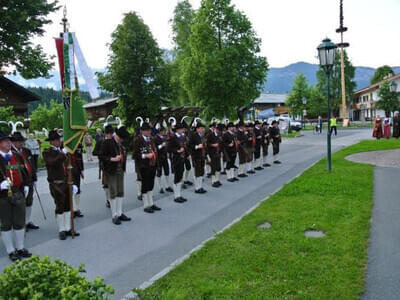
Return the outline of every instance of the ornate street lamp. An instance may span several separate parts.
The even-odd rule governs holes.
[[[395,92],[397,91],[397,83],[394,81],[392,81],[390,85],[390,91],[394,93]]]
[[[332,43],[330,39],[326,38],[322,42],[317,48],[320,65],[325,72],[327,79],[327,97],[328,105],[327,112],[328,124],[327,143],[327,147],[328,171],[331,172],[331,134],[330,121],[331,117],[330,98],[330,78],[332,71],[336,55],[336,48],[337,48],[336,44]]]
[[[304,129],[305,127],[305,123],[304,118],[306,114],[306,108],[307,100],[304,96],[302,99],[303,106],[302,117],[302,123]]]

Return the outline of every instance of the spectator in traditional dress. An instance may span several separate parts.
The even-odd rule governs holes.
[[[386,116],[383,121],[383,135],[385,138],[389,139],[391,135],[391,119],[387,113]]]
[[[38,158],[40,154],[40,145],[37,140],[34,139],[34,135],[31,133],[30,135],[29,133],[29,137],[25,142],[25,146],[31,151],[34,165],[35,170],[37,170],[38,164]]]
[[[393,123],[393,137],[395,138],[399,138],[400,136],[400,120],[399,113],[397,110],[394,114]]]
[[[87,158],[88,161],[93,161],[92,150],[92,137],[89,133],[88,131],[87,131],[84,136],[84,141],[86,150]]]
[[[382,120],[379,115],[378,115],[375,120],[374,124],[373,133],[373,137],[380,139],[383,135],[382,124]]]

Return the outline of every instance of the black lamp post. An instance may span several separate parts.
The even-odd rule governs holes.
[[[304,129],[305,127],[305,123],[304,116],[305,118],[306,108],[307,100],[304,96],[302,99],[303,108],[302,115],[302,123]]]
[[[330,121],[331,117],[330,98],[330,78],[332,71],[336,55],[336,48],[337,48],[336,44],[332,43],[330,39],[326,38],[322,42],[317,48],[320,65],[323,69],[327,77],[327,115],[328,121],[327,144],[327,149],[328,169],[329,173],[332,169],[331,164],[331,134]]]
[[[394,81],[392,81],[390,85],[390,90],[393,94],[394,93],[397,91],[397,83]]]

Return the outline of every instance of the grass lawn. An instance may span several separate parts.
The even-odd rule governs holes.
[[[286,134],[282,134],[282,137],[285,138],[294,138],[300,136],[302,134],[301,131],[293,131],[290,133]]]
[[[333,154],[333,171],[329,175],[326,170],[326,160],[322,160],[288,184],[235,225],[207,243],[204,247],[149,288],[143,291],[135,291],[144,299],[333,299],[358,299],[364,288],[364,282],[373,194],[373,167],[369,165],[353,163],[343,159],[350,154],[366,151],[400,148],[400,140],[368,140]],[[305,238],[303,232],[309,229],[323,230],[327,236],[321,239]],[[273,225],[270,229],[258,229],[257,226],[267,221]]]

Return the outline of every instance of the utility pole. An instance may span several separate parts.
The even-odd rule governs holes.
[[[344,55],[344,48],[345,48],[349,47],[349,43],[345,43],[343,37],[343,33],[347,31],[349,29],[346,27],[344,27],[343,22],[344,19],[343,14],[343,0],[340,0],[340,27],[335,32],[340,33],[341,37],[341,42],[337,45],[340,49],[341,59],[341,79],[342,101],[342,110],[343,122],[343,126],[348,127],[347,110],[346,98],[345,81],[345,76]]]

